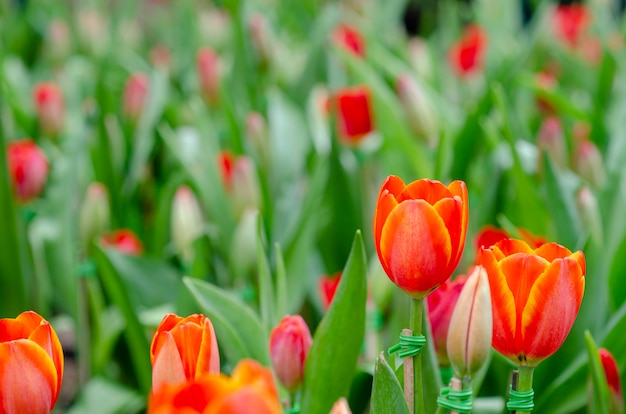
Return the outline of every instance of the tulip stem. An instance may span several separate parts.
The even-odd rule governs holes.
[[[413,357],[414,375],[414,409],[416,414],[423,414],[425,411],[424,407],[423,394],[422,369],[421,358],[421,353]],[[410,328],[412,331],[414,336],[418,336],[422,334],[423,302],[423,298],[418,299],[412,298],[411,300],[410,323]]]
[[[527,392],[532,390],[533,376],[533,372],[534,368],[526,366],[520,366],[518,369],[519,375],[518,373],[517,386],[516,391],[521,392]],[[531,411],[517,411],[516,414],[529,414]]]

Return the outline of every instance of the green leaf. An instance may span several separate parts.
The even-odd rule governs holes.
[[[257,314],[237,297],[230,292],[201,280],[184,277],[183,282],[205,315],[210,318],[214,326],[221,353],[225,354],[231,363],[236,364],[241,358],[252,358],[269,367],[268,333]]]
[[[277,324],[276,305],[270,265],[265,252],[263,239],[262,220],[257,212],[256,222],[257,221],[257,267],[259,298],[259,303],[261,318],[269,332]]]
[[[402,387],[395,374],[384,357],[384,352],[381,352],[376,362],[374,374],[373,386],[371,400],[371,414],[410,414],[403,391]]]
[[[589,370],[592,387],[592,397],[588,409],[595,414],[610,414],[608,403],[609,401],[609,392],[607,383],[603,368],[600,360],[597,347],[589,331],[585,331],[585,339],[587,351],[589,359]]]
[[[361,233],[357,230],[349,258],[343,271],[342,278],[330,308],[316,330],[306,364],[301,408],[303,414],[329,412],[332,406],[339,398],[348,394],[364,338],[365,326],[365,306],[367,293],[366,280],[366,258]]]
[[[288,290],[286,270],[281,248],[279,243],[275,243],[276,276],[275,297],[276,295],[276,314],[279,319],[287,314],[287,294]]]
[[[95,377],[90,380],[81,391],[77,400],[66,414],[76,414],[87,413],[96,414],[137,413],[145,409],[146,401],[145,397],[127,388],[100,377]]]

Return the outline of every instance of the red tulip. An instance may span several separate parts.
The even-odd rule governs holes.
[[[40,126],[43,132],[51,136],[55,136],[59,134],[63,128],[64,123],[65,109],[64,101],[62,92],[56,83],[50,82],[37,83],[33,90],[33,98],[34,104],[38,117]]]
[[[329,276],[322,276],[319,281],[319,290],[323,305],[325,309],[329,308],[331,304],[341,279],[341,271]]]
[[[450,320],[453,311],[467,278],[466,276],[459,276],[453,280],[448,280],[426,297],[428,316],[432,334],[433,342],[440,366],[450,366],[446,345]]]
[[[483,29],[477,25],[473,24],[466,27],[464,33],[460,39],[453,45],[449,51],[448,56],[451,67],[456,74],[461,77],[466,77],[473,74],[481,68],[487,45],[487,36]]]
[[[554,243],[547,243],[535,249],[521,240],[511,239],[504,239],[488,249],[482,249],[479,260],[488,273],[493,309],[493,347],[504,356],[521,366],[533,367],[557,351],[565,340],[575,320],[581,304],[585,285],[585,261],[582,251],[573,253],[566,248]]]
[[[567,45],[571,47],[576,47],[586,31],[591,21],[591,13],[584,4],[577,3],[573,3],[568,5],[560,5],[554,10],[553,19],[556,35]]]
[[[48,177],[49,166],[47,158],[43,151],[30,139],[10,142],[7,149],[7,160],[15,194],[19,202],[25,203],[39,196],[42,192]]]
[[[512,238],[506,230],[497,228],[491,225],[486,225],[481,228],[475,238],[475,245],[478,252],[482,248],[488,248],[500,241],[507,238]],[[534,248],[539,247],[548,242],[544,237],[534,235],[527,230],[522,228],[517,228],[520,238]]]
[[[219,57],[213,49],[204,46],[203,48],[199,49],[196,56],[196,65],[197,73],[200,85],[200,90],[205,101],[213,105],[217,104],[219,97],[219,84],[220,80]]]
[[[413,298],[422,298],[447,280],[452,274],[459,262],[464,248],[468,219],[468,194],[464,181],[454,181],[447,187],[440,182],[426,179],[414,181],[407,186],[399,177],[389,176],[381,186],[374,217],[374,234],[375,244],[380,261],[390,279]]]
[[[127,80],[124,91],[123,100],[123,108],[122,108],[124,116],[134,122],[138,120],[142,113],[147,103],[150,79],[145,73],[135,73]]]
[[[360,32],[351,26],[344,24],[340,24],[334,31],[332,35],[333,43],[336,45],[358,57],[364,57],[366,48],[364,39]]]
[[[143,246],[141,242],[131,230],[127,229],[122,229],[104,233],[101,237],[100,241],[104,248],[113,247],[120,252],[131,255],[141,255],[143,252]]]
[[[370,90],[365,86],[355,86],[357,87],[345,88],[337,91],[335,95],[335,101],[337,113],[338,133],[340,139],[345,143],[349,145],[358,145],[365,136],[373,131],[374,127],[373,125],[372,106]]]
[[[598,352],[610,393],[610,408],[609,412],[615,414],[624,412],[624,404],[623,393],[621,385],[621,380],[618,366],[616,361],[612,354],[606,348],[599,348]]]
[[[153,367],[152,384],[153,390],[157,391],[165,384],[177,385],[199,377],[207,373],[218,374],[220,369],[219,351],[212,323],[207,317],[199,314],[190,315],[184,318],[173,314],[166,314],[154,334],[151,346],[151,360]]]
[[[300,386],[304,377],[304,371],[306,359],[312,342],[311,334],[307,325],[303,318],[299,315],[291,316],[287,314],[271,332],[269,340],[269,346],[272,365],[279,380],[289,392],[295,392]]]
[[[235,368],[230,378],[223,375],[205,375],[178,385],[166,385],[151,394],[148,406],[148,414],[247,414],[251,412],[258,414],[282,414],[282,410],[279,402],[277,389],[274,383],[271,371],[253,360],[243,359]]]
[[[0,414],[21,414],[25,413],[46,414],[51,412],[57,400],[61,386],[64,368],[63,352],[58,338],[52,326],[38,314],[32,311],[27,311],[19,315],[14,319],[0,319]]]

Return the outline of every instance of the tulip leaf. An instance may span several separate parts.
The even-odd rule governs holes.
[[[269,332],[277,324],[276,305],[271,272],[269,262],[266,255],[264,247],[263,236],[262,223],[258,213],[256,218],[257,224],[257,268],[259,296],[259,303],[261,318]]]
[[[101,377],[94,377],[81,390],[77,400],[67,412],[67,414],[73,414],[88,413],[95,414],[138,413],[145,409],[146,400],[145,397],[129,389]]]
[[[276,276],[275,297],[276,295],[276,314],[279,320],[280,319],[287,314],[287,293],[288,291],[286,270],[281,247],[279,243],[275,243]]]
[[[303,414],[327,413],[339,398],[348,395],[363,342],[365,329],[365,306],[367,293],[366,280],[366,258],[361,233],[357,230],[349,258],[343,271],[341,281],[328,311],[316,329],[306,364],[301,407]]]
[[[252,358],[269,367],[268,334],[257,314],[237,297],[228,291],[201,280],[184,277],[183,282],[205,315],[210,318],[214,326],[220,349],[228,358],[231,363],[236,364],[241,358]]]
[[[588,366],[591,380],[592,390],[592,397],[588,408],[591,412],[599,414],[610,414],[608,403],[609,401],[609,392],[607,383],[603,368],[600,360],[597,347],[589,331],[585,331],[585,339],[589,360]]]
[[[371,414],[402,414],[404,413],[409,414],[409,411],[402,387],[395,374],[384,357],[384,352],[381,352],[376,362],[374,374],[373,385],[371,400],[371,406],[370,410]]]

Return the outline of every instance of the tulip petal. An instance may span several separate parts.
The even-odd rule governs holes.
[[[544,258],[549,262],[552,262],[556,259],[564,258],[569,256],[573,253],[568,249],[555,243],[545,243],[535,250],[535,254],[536,254]]]
[[[43,317],[33,311],[25,311],[15,318],[22,323],[31,331],[35,329],[44,321],[45,321]]]
[[[151,345],[151,363],[154,364],[154,360],[161,346],[164,339],[159,333],[171,331],[183,318],[177,315],[172,313],[167,313],[163,318],[159,324],[153,338]]]
[[[186,322],[178,325],[170,331],[177,345],[184,367],[185,377],[188,379],[193,378],[196,373],[196,368],[198,361],[199,354],[201,350],[203,330],[199,324],[190,322]]]
[[[463,249],[465,238],[461,239],[462,234],[464,233],[462,224],[463,218],[463,201],[458,197],[452,198],[444,198],[435,203],[434,207],[446,226],[449,236],[451,244],[451,254],[450,261],[445,272],[451,274],[457,266],[461,256]]]
[[[29,327],[19,320],[15,319],[5,318],[7,319],[0,319],[0,342],[7,342],[12,340],[21,339],[27,339],[32,331]]]
[[[249,414],[252,406],[255,414],[281,414],[282,410],[277,399],[272,398],[251,386],[245,386],[212,402],[209,409],[205,411],[205,414]]]
[[[13,341],[0,343],[0,414],[48,414],[54,406],[58,395],[57,380],[57,372],[52,360],[43,348],[34,342],[26,339],[21,339]]]
[[[573,258],[557,259],[548,266],[545,272],[539,277],[529,293],[528,300],[524,308],[522,319],[524,348],[527,353],[528,364],[532,366],[553,353],[560,347],[565,340],[575,320],[582,301],[585,281],[580,265]]]
[[[494,252],[495,256],[498,261],[503,259],[505,257],[518,253],[533,254],[534,252],[530,246],[525,242],[521,240],[509,238],[507,238],[500,241],[491,247]]]
[[[390,274],[391,270],[388,265],[386,258],[383,255],[380,247],[381,241],[382,230],[391,211],[398,206],[398,202],[393,194],[384,194],[378,201],[375,214],[374,227],[374,234],[375,244],[380,261],[383,268],[388,275]]]
[[[423,200],[407,200],[398,205],[391,213],[383,226],[380,243],[380,255],[385,259],[389,277],[397,285],[411,295],[424,295],[445,281],[451,275],[442,273],[441,269],[446,269],[451,257],[451,247],[450,238],[444,222],[432,206]]]
[[[445,198],[449,198],[454,197],[452,193],[442,182],[425,179],[421,179],[413,182],[406,186],[398,197],[397,196],[399,202],[409,200],[422,199],[432,206],[438,201]]]
[[[35,328],[28,338],[42,347],[48,354],[52,360],[57,371],[57,389],[61,389],[61,383],[63,378],[64,366],[64,358],[61,344],[51,325],[40,317],[40,325]]]
[[[165,384],[178,384],[186,382],[185,370],[175,340],[170,332],[161,332],[159,341],[161,344],[160,348],[153,363],[152,382],[152,389],[157,390]]]
[[[469,213],[469,198],[467,188],[463,181],[456,180],[451,183],[448,187],[452,194],[456,197],[460,198],[462,205],[462,217],[460,226],[458,256],[456,261],[460,260],[462,254],[466,239],[467,228]]]
[[[220,370],[220,363],[217,339],[216,338],[212,323],[208,318],[205,318],[202,323],[203,333],[202,331],[201,346],[198,356],[197,364],[195,369],[197,377],[206,373],[210,373],[219,374]]]

